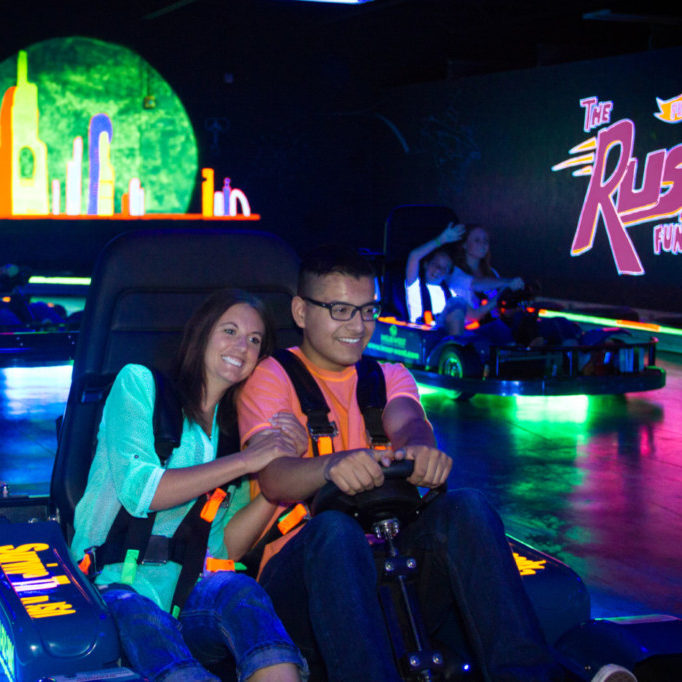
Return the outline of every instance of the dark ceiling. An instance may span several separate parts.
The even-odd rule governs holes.
[[[211,87],[218,73],[222,81],[273,80],[293,84],[307,79],[362,80],[366,85],[382,87],[611,56],[682,44],[682,6],[668,1],[630,2],[615,0],[513,0],[376,0],[359,5],[340,5],[282,0],[68,0],[64,2],[1,0],[0,60],[33,42],[57,36],[81,34],[131,45],[163,71],[171,62],[180,79]]]

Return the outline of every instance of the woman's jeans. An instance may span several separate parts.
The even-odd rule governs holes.
[[[564,680],[564,672],[553,659],[523,586],[499,517],[479,491],[464,489],[441,494],[423,510],[419,518],[401,530],[396,542],[403,553],[415,557],[418,564],[418,591],[423,618],[429,635],[449,649],[459,649],[462,630],[482,679],[497,682],[517,680],[540,682]],[[365,680],[392,682],[399,680],[377,593],[377,578],[373,554],[360,526],[347,515],[329,510],[312,519],[266,566],[259,581],[270,595],[281,620],[309,662],[312,680],[327,679],[334,682],[355,682]]]
[[[230,572],[219,572],[201,580],[194,588],[177,620],[161,609],[153,602],[123,585],[110,586],[102,593],[118,628],[122,648],[129,666],[152,682],[219,681],[217,677],[206,671],[202,664],[210,666],[227,658],[235,664],[238,680],[247,680],[257,669],[282,663],[292,663],[298,666],[304,679],[307,675],[307,666],[276,615],[269,597],[254,580],[242,574]]]

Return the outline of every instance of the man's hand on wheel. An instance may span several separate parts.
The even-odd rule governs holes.
[[[452,467],[452,459],[445,453],[434,447],[425,445],[410,445],[395,451],[395,459],[409,459],[414,460],[414,469],[412,474],[407,480],[415,485],[432,488],[436,488],[446,483],[448,477]]]
[[[389,466],[395,458],[393,451],[387,450],[358,449],[333,454],[325,457],[328,461],[324,471],[325,480],[333,482],[343,493],[352,495],[381,486],[384,481],[383,467]]]

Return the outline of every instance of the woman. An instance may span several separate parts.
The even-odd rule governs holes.
[[[502,279],[490,263],[489,235],[487,231],[479,225],[467,225],[463,237],[460,250],[455,259],[455,263],[448,284],[454,296],[448,303],[446,312],[452,321],[453,326],[459,327],[459,332],[463,331],[465,326],[473,322],[483,323],[490,320],[496,308],[500,292],[505,289],[518,290],[524,288],[524,281],[519,277]]]
[[[299,455],[308,446],[305,431],[290,414],[276,415],[266,440],[233,455],[216,458],[219,434],[236,430],[234,399],[239,386],[250,374],[261,357],[273,350],[273,330],[262,303],[245,292],[225,290],[214,293],[194,314],[185,327],[173,380],[183,414],[182,437],[164,467],[155,451],[152,421],[156,388],[152,371],[140,365],[126,365],[118,374],[104,407],[95,455],[84,495],[75,510],[75,533],[71,551],[79,559],[90,547],[102,548],[122,505],[134,518],[155,513],[151,534],[157,546],[172,537],[198,498],[203,498],[196,508],[202,508],[204,495],[218,486],[230,484],[210,526],[208,553],[213,559],[239,559],[255,541],[275,508],[261,496],[249,503],[248,475],[259,471],[276,457]],[[127,550],[124,559],[101,566],[96,578],[119,630],[123,650],[129,665],[150,680],[218,680],[201,666],[232,657],[240,680],[290,682],[307,675],[307,666],[275,615],[269,599],[255,581],[240,573],[221,571],[207,575],[192,587],[177,620],[169,614],[182,567],[172,560],[136,562]]]
[[[459,240],[464,232],[464,225],[451,223],[436,237],[412,250],[407,258],[405,276],[405,289],[409,318],[411,322],[422,322],[430,311],[432,317],[441,314],[450,295],[447,286],[447,280],[452,270],[453,260],[445,245]]]

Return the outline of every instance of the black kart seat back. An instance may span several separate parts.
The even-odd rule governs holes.
[[[184,324],[195,309],[213,290],[226,287],[242,288],[255,294],[265,301],[273,315],[277,332],[277,345],[286,347],[300,341],[290,314],[290,302],[296,290],[298,258],[290,246],[274,235],[262,232],[219,228],[143,230],[125,233],[116,237],[105,247],[96,263],[83,315],[73,368],[71,387],[60,431],[51,485],[51,501],[68,541],[72,538],[74,508],[85,489],[104,397],[113,377],[125,363],[136,362],[168,371],[174,358]]]
[[[443,231],[450,222],[459,223],[457,215],[453,209],[445,205],[411,204],[398,206],[391,211],[384,224],[383,250],[384,260],[381,291],[385,314],[391,314],[401,319],[407,319],[407,307],[405,302],[404,281],[405,266],[408,255],[414,248],[435,237]]]

